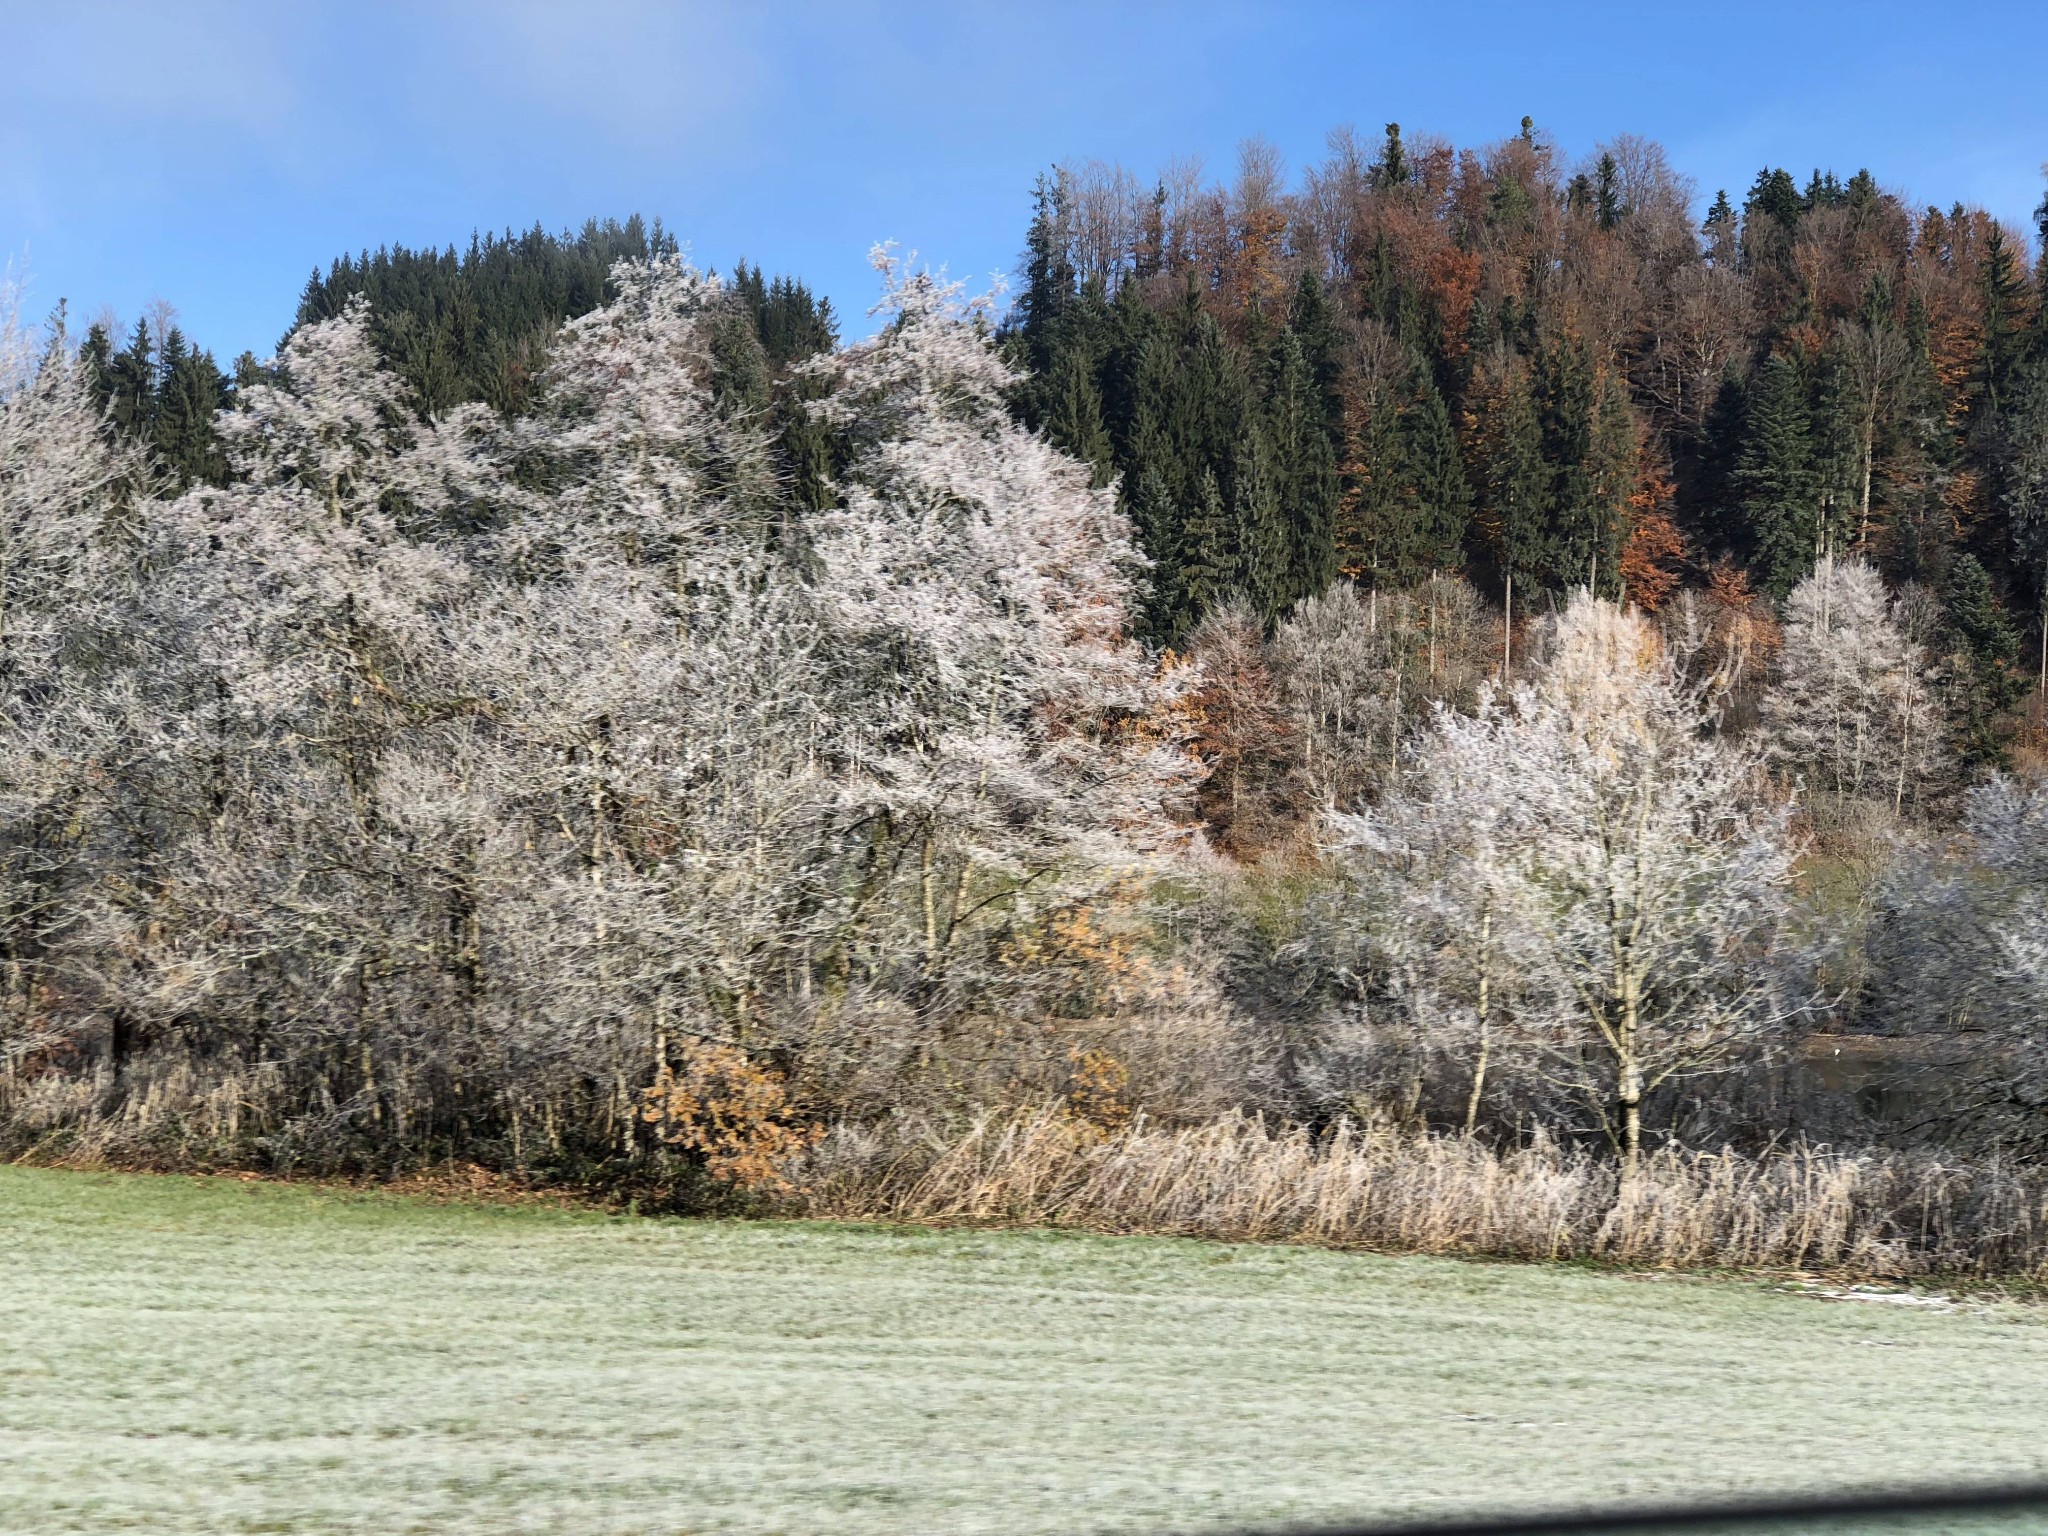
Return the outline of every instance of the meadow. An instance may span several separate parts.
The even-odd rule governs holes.
[[[2021,1475],[2047,1471],[2048,1310],[1988,1300],[1928,1305],[1830,1300],[1780,1282],[1043,1232],[651,1219],[545,1206],[458,1204],[306,1184],[0,1168],[0,1527],[10,1532],[217,1532],[1152,1531]]]

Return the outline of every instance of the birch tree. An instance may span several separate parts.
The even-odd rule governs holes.
[[[1900,810],[1910,794],[1915,800],[1938,772],[1944,755],[1942,715],[1926,656],[1897,619],[1877,572],[1865,563],[1826,557],[1794,588],[1788,600],[1777,679],[1762,701],[1761,714],[1768,758],[1777,769],[1831,795],[1883,797]]]
[[[1383,811],[1335,824],[1341,846],[1414,871],[1403,896],[1425,937],[1401,941],[1414,973],[1410,992],[1474,997],[1495,956],[1515,956],[1514,1036],[1529,1068],[1582,1104],[1618,1153],[1631,1165],[1642,1147],[1646,1108],[1666,1086],[1760,1058],[1799,1010],[1790,874],[1782,817],[1753,805],[1753,762],[1712,734],[1708,701],[1681,683],[1653,628],[1642,616],[1582,594],[1549,625],[1537,674],[1505,699],[1487,698],[1473,718],[1442,710],[1416,750],[1414,784]],[[1448,867],[1461,894],[1447,898],[1440,883]]]

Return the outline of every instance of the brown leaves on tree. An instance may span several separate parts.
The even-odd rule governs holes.
[[[710,1175],[743,1190],[783,1190],[789,1187],[783,1170],[788,1160],[820,1138],[822,1128],[802,1123],[782,1073],[755,1061],[735,1046],[687,1039],[683,1045],[681,1071],[664,1066],[660,1079],[642,1092],[641,1118],[670,1146],[698,1157]]]

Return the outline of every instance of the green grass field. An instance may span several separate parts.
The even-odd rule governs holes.
[[[439,1205],[301,1186],[0,1169],[0,1527],[11,1532],[1020,1532],[1141,1531],[1953,1478],[2048,1473],[2048,1309],[1984,1303],[1942,1311],[1818,1300],[1747,1281],[1706,1281],[1162,1240],[632,1219],[553,1209]]]

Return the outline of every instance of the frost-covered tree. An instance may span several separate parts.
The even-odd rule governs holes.
[[[1958,1075],[1965,1088],[1959,1108],[1974,1132],[2040,1145],[2048,1135],[2048,860],[2048,786],[2025,786],[2002,775],[1968,794],[1961,835],[1952,849],[1903,859],[1881,905],[1871,944],[1873,971],[1865,1011],[1869,1021],[1887,1030],[1967,1044]]]
[[[977,913],[1016,915],[1055,895],[1060,873],[1117,861],[1163,834],[1163,804],[1185,781],[1185,764],[1171,744],[1126,728],[1160,704],[1152,667],[1127,636],[1129,607],[1142,562],[1112,488],[1095,488],[1088,469],[1015,424],[1005,404],[1017,378],[994,349],[981,308],[965,303],[960,289],[876,251],[888,323],[875,339],[842,357],[838,390],[822,409],[848,442],[848,466],[813,538],[814,585],[835,663],[830,689],[843,722],[847,794],[866,798],[885,837],[907,839],[923,953],[934,967]]]
[[[19,288],[10,280],[0,287],[0,1067],[10,1076],[21,1056],[50,1042],[45,1015],[59,997],[79,989],[78,967],[62,951],[80,920],[85,891],[109,876],[115,780],[124,762],[123,649],[117,615],[133,569],[132,497],[145,477],[134,450],[114,444],[59,320],[41,343],[21,321]]]
[[[1898,808],[1917,796],[1940,770],[1943,758],[1943,718],[1926,655],[1907,635],[1874,567],[1826,556],[1793,590],[1787,602],[1777,680],[1763,698],[1761,716],[1768,758],[1776,769],[1830,795],[1882,797]]]
[[[1439,708],[1434,728],[1418,743],[1405,791],[1384,809],[1333,823],[1338,847],[1396,870],[1402,907],[1388,944],[1412,994],[1455,998],[1475,1012],[1481,980],[1488,982],[1488,1007],[1510,1013],[1516,1064],[1576,1098],[1626,1160],[1640,1150],[1646,1106],[1664,1085],[1733,1066],[1766,1050],[1798,1008],[1786,989],[1785,964],[1796,955],[1788,887],[1792,865],[1780,818],[1753,805],[1751,761],[1712,734],[1708,704],[1684,683],[1644,617],[1582,594],[1548,626],[1536,675],[1505,700],[1486,699],[1472,718]],[[1494,995],[1495,979],[1512,972],[1508,998]]]
[[[1274,635],[1274,663],[1292,725],[1301,737],[1302,773],[1314,801],[1350,808],[1400,779],[1400,750],[1440,701],[1467,712],[1477,703],[1479,688],[1497,665],[1498,629],[1476,594],[1464,581],[1439,575],[1412,588],[1363,591],[1346,581],[1298,604]]]
[[[974,318],[942,284],[888,268],[890,327],[802,381],[844,471],[791,503],[776,479],[759,397],[721,388],[720,330],[732,310],[717,282],[665,257],[618,268],[614,300],[563,328],[521,418],[469,405],[432,420],[376,355],[363,304],[296,331],[272,364],[250,368],[218,429],[233,461],[229,484],[137,505],[133,473],[62,361],[15,368],[5,393],[7,589],[0,808],[7,821],[8,1060],[32,1050],[29,1010],[56,1006],[73,1035],[108,1023],[162,1079],[107,1100],[180,1104],[231,1138],[245,1111],[277,1156],[413,1156],[493,1139],[512,1155],[633,1156],[648,1144],[647,1106],[695,1102],[662,1086],[705,1059],[797,1072],[829,1101],[906,1017],[923,1040],[1029,1002],[1050,926],[1174,841],[1167,805],[1192,778],[1173,713],[1190,667],[1166,679],[1126,634],[1136,558],[1112,491],[1008,416],[1009,375]],[[69,972],[54,1005],[49,957],[60,942]]]

